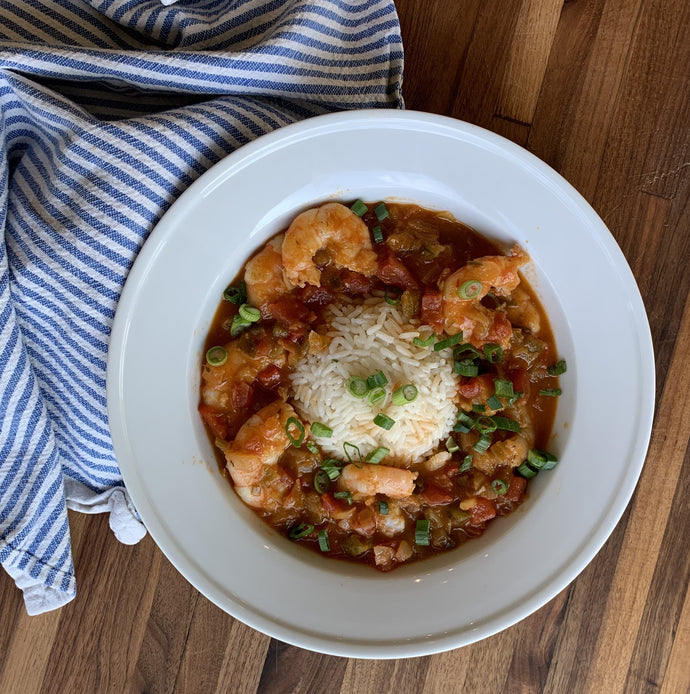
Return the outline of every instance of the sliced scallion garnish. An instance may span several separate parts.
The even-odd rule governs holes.
[[[327,458],[322,461],[321,465],[321,469],[327,474],[331,481],[335,481],[339,477],[341,473],[341,462],[334,458]]]
[[[415,535],[415,542],[417,545],[428,546],[430,543],[430,523],[428,519],[416,520]]]
[[[367,397],[370,403],[377,406],[383,403],[386,397],[386,390],[382,387],[375,387],[370,390]]]
[[[538,471],[531,467],[527,461],[525,461],[515,469],[517,473],[526,479],[530,479],[534,477],[538,474]]]
[[[361,199],[357,199],[353,204],[350,209],[355,214],[361,218],[368,210],[367,206]]]
[[[375,373],[371,375],[367,378],[367,384],[370,389],[377,387],[382,387],[388,384],[388,379],[383,372],[380,370]]]
[[[548,367],[547,370],[548,374],[554,376],[561,375],[567,371],[567,365],[565,360],[559,360],[553,365]]]
[[[223,293],[223,298],[228,301],[238,305],[246,302],[246,285],[244,281],[240,281],[237,285],[228,286]]]
[[[294,540],[303,538],[310,534],[314,529],[313,525],[302,522],[292,528],[288,533],[289,538]]]
[[[528,463],[534,468],[538,470],[549,470],[556,466],[557,462],[556,456],[546,451],[538,449],[532,449],[528,452],[527,459]]]
[[[489,362],[493,364],[500,362],[503,357],[503,349],[497,344],[489,343],[484,346],[483,350],[486,357]]]
[[[459,465],[459,472],[461,473],[466,472],[471,469],[473,460],[472,454],[468,454]]]
[[[349,378],[346,385],[348,392],[355,397],[362,398],[368,393],[369,387],[364,379],[358,376],[354,376]]]
[[[259,321],[261,317],[261,313],[259,309],[254,307],[249,304],[245,303],[239,306],[238,314],[243,320],[249,323],[253,323]]]
[[[395,420],[381,412],[374,417],[373,422],[378,426],[386,430],[390,430],[395,423]]]
[[[454,361],[453,366],[453,372],[462,376],[471,377],[477,376],[479,372],[479,368],[472,360],[468,359],[464,359],[459,361]]]
[[[500,410],[504,407],[498,397],[494,394],[487,399],[487,406],[492,410],[496,411]]]
[[[500,479],[496,479],[491,482],[491,487],[495,494],[499,495],[503,495],[507,492],[508,488],[508,484],[504,480]]]
[[[381,462],[389,453],[390,449],[380,446],[371,451],[365,458],[365,462],[372,464],[377,464]]]
[[[363,461],[363,457],[360,450],[358,446],[349,442],[345,441],[343,444],[344,453],[348,461],[355,464],[360,466]]]
[[[310,431],[313,436],[319,437],[330,438],[333,434],[333,430],[329,427],[320,422],[313,422],[310,427]]]
[[[298,448],[301,446],[305,438],[305,429],[303,424],[295,417],[289,417],[286,422],[285,427],[286,434],[292,445]],[[297,437],[293,435],[294,428],[298,433]]]
[[[490,433],[482,433],[476,443],[474,445],[472,449],[479,453],[483,453],[487,451],[490,446],[492,442],[492,437]]]
[[[445,445],[448,452],[453,453],[458,451],[459,447],[457,443],[453,437],[449,436],[445,441]]]
[[[230,330],[231,336],[235,337],[239,335],[243,330],[251,325],[251,322],[243,319],[238,313],[234,316],[232,321]]]
[[[325,493],[329,489],[331,481],[330,476],[322,469],[318,469],[315,474],[313,481],[313,486],[317,493],[321,494]]]
[[[312,441],[308,440],[305,445],[306,447],[312,454],[317,455],[319,454],[319,449],[317,445]]]
[[[333,496],[337,499],[345,499],[348,503],[350,506],[352,503],[352,495],[350,491],[337,491],[339,492],[334,492]]]
[[[456,334],[440,340],[434,344],[434,351],[439,351],[446,348],[454,346],[462,341],[463,337],[462,332]]]
[[[328,534],[326,530],[318,530],[318,539],[319,547],[322,552],[326,552],[330,551],[330,544]]]
[[[413,338],[413,344],[417,346],[423,347],[427,347],[433,344],[436,339],[436,334],[432,333],[425,338],[417,337]]]
[[[396,305],[400,303],[402,292],[401,290],[395,287],[386,287],[385,291],[384,296],[385,301],[390,305]]]
[[[496,415],[491,418],[495,424],[497,429],[519,433],[521,430],[520,426],[518,422],[509,418]]]
[[[539,392],[540,395],[550,397],[558,397],[562,395],[562,390],[559,388],[548,388],[546,389],[540,389]]]
[[[395,390],[392,395],[392,400],[393,404],[400,406],[413,402],[417,398],[418,392],[417,388],[412,384],[407,384],[396,389]]]
[[[495,418],[491,418],[486,416],[480,416],[475,423],[475,428],[482,434],[487,434],[491,433],[499,427],[495,421]]]
[[[512,381],[505,379],[499,378],[494,379],[495,391],[495,395],[501,397],[514,397],[514,389]]]
[[[375,207],[374,212],[379,222],[383,221],[385,218],[389,217],[389,212],[386,207],[385,203],[381,202],[378,206]]]
[[[378,505],[378,509],[380,514],[383,515],[388,515],[389,509],[387,501],[379,500]]]
[[[214,366],[220,366],[224,364],[227,360],[227,352],[225,348],[221,346],[214,346],[209,349],[206,353],[206,360],[209,365]]]
[[[383,242],[384,239],[381,227],[377,225],[377,226],[373,227],[372,232],[373,239],[375,243],[379,243]]]
[[[473,299],[480,295],[483,289],[482,283],[478,280],[468,280],[461,285],[457,290],[458,297],[464,300]]]

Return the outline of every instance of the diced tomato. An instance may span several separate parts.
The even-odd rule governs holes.
[[[470,525],[478,525],[492,519],[496,516],[496,508],[493,501],[480,497],[476,497],[476,503],[470,510]]]
[[[436,506],[450,503],[454,498],[453,494],[433,484],[427,484],[421,494],[426,503],[430,506]]]
[[[389,252],[379,259],[378,268],[376,273],[377,277],[386,284],[396,287],[403,290],[418,288],[418,283],[411,271],[406,267],[402,261]]]
[[[326,492],[321,495],[321,501],[324,511],[328,515],[330,515],[344,511],[347,509],[347,502],[335,498],[331,492]]]
[[[282,376],[281,371],[276,365],[272,364],[260,371],[257,375],[257,379],[264,388],[271,390],[275,390],[280,385]]]
[[[229,424],[228,419],[225,413],[220,412],[208,405],[200,404],[198,410],[203,421],[211,431],[214,437],[226,440],[229,438]]]
[[[254,400],[254,389],[250,384],[240,381],[233,384],[230,389],[230,398],[232,410],[238,412],[243,409],[250,407]]]
[[[483,374],[483,375],[472,377],[459,386],[459,391],[462,396],[468,399],[476,399],[484,401],[490,397],[494,391],[494,384],[493,380],[494,376],[490,374]]]
[[[297,296],[286,295],[269,304],[270,311],[275,320],[283,326],[289,329],[293,329],[311,323],[315,318],[309,307],[304,305]]]
[[[512,326],[505,313],[498,311],[494,315],[494,321],[486,337],[485,343],[507,344],[511,337],[512,333]]]
[[[422,323],[429,325],[438,333],[442,332],[444,327],[443,310],[443,299],[440,291],[429,288],[425,288],[424,292],[421,299],[421,317]]]
[[[309,306],[313,306],[322,307],[332,302],[335,296],[328,288],[324,286],[306,285],[301,292],[301,299],[303,303]]]
[[[527,482],[525,478],[518,476],[514,476],[511,481],[508,489],[503,497],[514,504],[518,503],[526,488]]]

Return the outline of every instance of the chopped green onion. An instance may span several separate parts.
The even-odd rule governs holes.
[[[288,534],[289,538],[295,540],[303,538],[312,533],[314,529],[313,525],[302,522],[295,526],[290,530]]]
[[[508,401],[508,405],[511,406],[515,404],[515,402],[516,402],[524,397],[524,393],[522,391],[518,391],[514,393],[514,394]]]
[[[381,202],[374,210],[375,214],[379,222],[380,222],[389,217],[389,212],[386,207],[385,203]]]
[[[460,361],[455,361],[453,364],[453,372],[462,376],[471,377],[477,376],[479,372],[479,369],[477,365],[473,363],[473,361],[469,359],[464,359]]]
[[[383,515],[388,515],[389,510],[387,501],[380,500],[378,503],[378,509],[380,514]]]
[[[413,338],[413,344],[417,346],[423,347],[427,347],[434,343],[436,339],[436,335],[432,333],[426,338],[417,337]]]
[[[285,432],[292,445],[298,448],[302,445],[305,437],[305,429],[302,423],[296,417],[289,417],[285,425]],[[291,430],[293,427],[297,429],[299,433],[297,437],[292,436]]]
[[[375,243],[379,243],[383,242],[384,239],[382,231],[380,226],[376,225],[378,226],[373,227],[372,231],[373,239]]]
[[[453,437],[449,436],[445,441],[445,445],[448,452],[452,453],[456,452],[460,449],[457,443]]]
[[[477,280],[468,280],[461,285],[457,290],[458,296],[462,299],[467,300],[475,298],[480,295],[483,289],[483,286],[481,282]]]
[[[363,461],[363,457],[360,450],[358,446],[347,441],[346,440],[343,444],[344,453],[348,461],[355,464],[359,463],[361,468],[361,464]],[[356,455],[356,462],[353,457]]]
[[[477,441],[472,448],[479,453],[483,453],[487,451],[490,446],[492,442],[492,438],[491,434],[487,433],[482,433]]]
[[[311,435],[318,437],[330,438],[333,434],[333,430],[329,427],[320,422],[313,422],[310,427]]]
[[[500,410],[504,407],[498,397],[494,394],[487,399],[487,405],[491,410],[496,411]]]
[[[528,452],[527,459],[528,463],[534,468],[538,470],[549,470],[556,466],[557,460],[556,456],[548,452],[537,449],[532,449]]]
[[[378,426],[386,430],[390,430],[395,423],[395,420],[386,415],[381,412],[374,417],[373,422]]]
[[[370,389],[377,387],[381,387],[388,384],[388,380],[384,373],[380,370],[375,373],[367,378],[367,384]]]
[[[318,530],[318,539],[319,547],[322,552],[326,552],[330,551],[330,545],[327,530]]]
[[[526,479],[530,479],[534,477],[538,474],[538,470],[536,470],[529,465],[527,461],[525,461],[516,468],[516,472],[520,475]]]
[[[477,419],[475,423],[475,427],[479,430],[481,434],[488,434],[494,431],[498,428],[497,424],[494,419],[486,416],[482,416]]]
[[[459,465],[459,472],[461,473],[466,472],[470,470],[472,466],[473,458],[472,454],[468,454]]]
[[[369,392],[369,388],[366,382],[362,377],[354,376],[347,380],[346,387],[349,393],[355,397],[362,398]]]
[[[364,202],[359,198],[350,208],[353,213],[360,217],[362,217],[368,210],[368,208]]]
[[[508,484],[504,480],[500,479],[496,479],[491,482],[491,487],[494,492],[498,495],[503,495],[507,492],[508,488]]]
[[[554,397],[558,397],[562,395],[562,390],[559,388],[548,388],[546,389],[540,389],[539,394],[543,396]]]
[[[249,304],[243,303],[245,304],[240,305],[238,313],[241,318],[249,323],[258,322],[261,318],[261,313],[259,309],[254,307]]]
[[[438,341],[434,345],[434,351],[439,351],[446,348],[451,347],[462,341],[463,337],[461,332]]]
[[[415,543],[418,545],[428,546],[430,543],[430,523],[428,519],[421,520],[417,520],[416,524],[415,533]]]
[[[389,453],[390,449],[380,446],[371,451],[365,458],[365,462],[372,464],[377,464],[381,462]]]
[[[472,410],[477,413],[481,413],[485,412],[486,408],[484,404],[478,403],[474,403],[472,406]]]
[[[567,365],[565,360],[559,360],[553,365],[548,367],[547,370],[548,374],[554,376],[561,375],[567,371]]]
[[[384,296],[385,301],[390,305],[396,305],[400,303],[400,298],[402,294],[401,290],[395,287],[386,287],[385,291]]]
[[[496,415],[491,418],[495,424],[497,429],[519,433],[521,430],[520,426],[518,422],[509,418],[504,417]]]
[[[223,298],[228,301],[234,304],[243,304],[246,300],[246,285],[244,281],[240,281],[237,286],[228,286],[223,293]]]
[[[453,358],[457,360],[468,359],[474,359],[482,356],[480,352],[475,347],[468,343],[464,343],[454,348],[453,353]]]
[[[467,413],[459,409],[457,416],[457,422],[464,425],[470,429],[474,426],[475,422],[474,418]]]
[[[501,397],[510,397],[514,396],[514,391],[513,384],[510,380],[499,378],[494,379],[495,391],[495,395]]]
[[[407,384],[396,389],[395,390],[392,395],[392,400],[393,404],[400,406],[413,402],[417,398],[418,392],[417,388],[412,384]]]
[[[326,492],[329,489],[331,481],[330,476],[322,469],[316,471],[313,481],[313,486],[317,493],[322,494]]]
[[[230,330],[231,336],[235,337],[240,334],[243,330],[251,325],[251,322],[245,320],[237,313],[233,318]]]
[[[312,441],[308,440],[305,445],[306,447],[312,454],[317,455],[319,454],[319,449],[317,445]]]
[[[337,499],[346,499],[349,505],[353,504],[352,503],[352,495],[350,491],[337,491],[339,492],[334,492],[333,496]]]
[[[206,360],[209,365],[214,366],[220,366],[224,364],[227,360],[227,352],[225,348],[221,346],[214,346],[209,349],[206,353]]]
[[[503,350],[498,344],[490,343],[485,345],[483,349],[486,357],[489,362],[493,364],[500,362],[503,357]]]
[[[327,474],[331,481],[335,481],[339,477],[341,473],[341,462],[334,458],[327,458],[322,461],[321,465],[321,469]]]
[[[372,405],[378,405],[384,401],[386,397],[386,390],[382,387],[377,387],[369,391],[368,399]]]

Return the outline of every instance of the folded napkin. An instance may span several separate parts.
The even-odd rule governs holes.
[[[109,333],[120,293],[131,265],[150,232],[176,198],[205,170],[251,139],[296,120],[336,110],[369,107],[401,107],[402,45],[393,0],[179,0],[173,4],[152,0],[7,0],[0,7],[0,225],[4,232],[0,255],[0,562],[23,591],[28,613],[35,614],[61,606],[76,595],[67,511],[110,512],[110,525],[119,541],[135,544],[146,532],[127,493],[113,451],[106,412],[105,379]]]

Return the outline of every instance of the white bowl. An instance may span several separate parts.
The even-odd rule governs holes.
[[[593,210],[564,179],[525,150],[490,132],[447,118],[405,111],[363,111],[317,117],[264,136],[218,163],[183,194],[154,230],[132,269],[119,305],[111,338],[108,368],[108,409],[115,450],[128,489],[152,537],[175,566],[199,591],[232,616],[278,639],[313,650],[350,657],[385,658],[425,655],[474,642],[513,624],[545,604],[578,575],[605,542],[626,507],[641,471],[650,435],[654,397],[654,363],[648,323],[636,283],[615,241]],[[509,517],[495,520],[483,536],[443,555],[382,574],[372,568],[324,558],[279,536],[241,503],[219,471],[197,410],[202,345],[221,294],[251,252],[304,208],[326,199],[396,199],[446,211],[506,247],[517,240],[533,258],[526,273],[550,316],[560,354],[568,363],[550,448],[560,456],[558,467],[532,480],[527,501]]]

